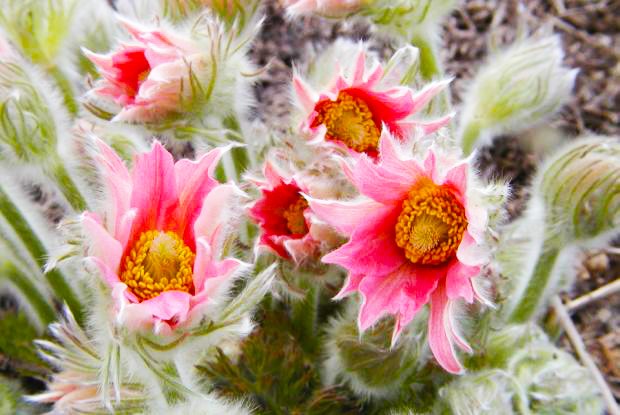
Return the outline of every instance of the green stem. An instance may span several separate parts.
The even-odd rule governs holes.
[[[523,323],[529,321],[533,316],[537,310],[543,299],[555,264],[560,252],[558,248],[552,248],[543,251],[538,259],[535,267],[528,284],[523,294],[512,313],[509,320],[514,323]]]
[[[0,213],[18,237],[19,237],[34,261],[42,270],[45,267],[47,252],[42,242],[26,219],[4,190],[0,186]],[[68,284],[66,279],[59,270],[54,269],[45,274],[47,280],[56,296],[65,301],[75,316],[78,322],[83,322],[83,312],[82,307],[74,292]]]
[[[65,166],[60,160],[53,163],[51,168],[51,172],[60,190],[75,211],[80,212],[87,210],[87,203]]]
[[[412,44],[420,50],[420,71],[424,80],[428,81],[432,80],[436,76],[441,76],[443,72],[441,69],[436,50],[431,41],[422,35],[416,34],[411,40]]]
[[[56,312],[52,306],[32,281],[19,269],[12,262],[6,262],[0,266],[0,271],[1,275],[7,277],[27,300],[43,326],[45,327],[56,319]]]
[[[304,299],[300,301],[293,300],[292,309],[291,311],[293,326],[298,335],[300,343],[307,352],[311,354],[317,350],[319,345],[316,327],[317,323],[319,291],[316,286],[310,284],[306,289],[306,295]]]
[[[460,141],[462,149],[466,155],[470,154],[473,150],[481,134],[482,130],[481,126],[476,122],[472,122],[464,128]]]
[[[63,100],[67,109],[73,117],[78,114],[79,106],[77,102],[74,97],[73,91],[73,87],[70,82],[60,69],[55,65],[54,65],[47,68],[48,74],[53,78],[63,97]]]

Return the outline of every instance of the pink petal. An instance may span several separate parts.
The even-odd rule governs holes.
[[[143,231],[155,229],[164,230],[172,219],[177,199],[173,156],[156,140],[150,152],[141,154],[136,157],[132,174],[133,189],[130,206],[137,209],[137,214],[132,232],[134,237]]]
[[[466,162],[462,162],[456,166],[451,168],[447,173],[444,180],[444,184],[453,187],[456,191],[455,195],[460,203],[465,206],[467,187],[468,164]]]
[[[89,248],[89,255],[97,258],[107,267],[114,272],[119,268],[122,254],[122,247],[119,241],[115,240],[99,222],[96,217],[88,212],[85,212],[82,216],[82,226]]]
[[[471,278],[479,274],[480,268],[479,266],[469,266],[464,264],[457,260],[452,262],[448,269],[446,280],[446,293],[449,299],[453,300],[460,298],[464,298],[468,303],[472,303],[474,298],[474,292],[472,287]]]
[[[411,174],[411,169],[407,170],[399,170],[393,169],[388,165],[377,165],[365,155],[361,155],[354,168],[355,182],[356,186],[361,193],[375,200],[384,204],[391,204],[400,202],[406,198],[410,190],[415,183],[419,176]]]
[[[157,319],[165,322],[169,322],[169,325],[174,326],[185,322],[190,309],[191,294],[185,292],[171,290],[173,291],[165,291],[153,298],[134,305],[140,307],[142,312],[150,314],[153,319],[153,324]]]
[[[401,249],[396,245],[395,240],[394,227],[396,218],[393,214],[381,222],[369,223],[356,229],[347,243],[322,258],[323,263],[338,264],[352,273],[370,275],[384,275],[393,271],[406,261]]]
[[[473,239],[468,230],[463,233],[463,238],[457,250],[457,257],[458,261],[471,267],[479,266],[483,264],[488,260],[489,254],[486,250]]]
[[[203,237],[211,247],[217,246],[218,238],[223,226],[226,224],[226,220],[229,216],[231,212],[231,200],[235,197],[241,197],[246,195],[233,184],[217,185],[206,197],[204,200],[201,211],[194,223],[194,230],[195,238],[199,238]]]
[[[366,60],[366,52],[361,48],[357,55],[353,72],[353,79],[352,84],[354,85],[363,83],[364,79],[365,66]]]
[[[437,119],[429,121],[411,120],[413,121],[403,121],[399,122],[399,124],[405,133],[405,136],[408,136],[414,133],[416,129],[420,129],[423,135],[431,134],[448,125],[454,116],[454,113],[452,113]]]
[[[353,274],[349,273],[347,277],[343,286],[339,292],[332,300],[338,300],[342,299],[347,296],[359,289],[359,285],[365,276],[361,274]]]
[[[107,204],[106,221],[111,232],[118,240],[122,218],[129,209],[132,186],[130,176],[124,163],[117,155],[111,147],[99,139],[95,139],[95,143],[98,148],[100,153],[98,159],[99,164],[103,169],[103,179],[108,191],[111,201]]]
[[[303,195],[308,201],[311,209],[317,217],[333,226],[336,230],[345,235],[351,235],[359,225],[370,222],[380,222],[393,211],[393,207],[384,205],[373,200],[353,201],[320,200],[309,197],[311,196]]]
[[[421,109],[440,92],[450,84],[451,79],[434,82],[427,85],[420,91],[413,96],[414,105],[413,106],[410,113],[416,113]]]
[[[293,86],[297,96],[304,110],[308,112],[313,110],[316,104],[319,100],[319,96],[313,91],[311,87],[306,84],[299,76],[295,75],[293,78]]]
[[[429,346],[439,364],[447,371],[454,374],[459,374],[463,372],[463,369],[455,354],[449,335],[451,329],[449,326],[449,301],[442,284],[440,284],[431,297],[431,309],[428,327]]]
[[[196,241],[196,256],[194,261],[193,274],[193,281],[195,293],[199,293],[203,288],[205,279],[207,278],[207,274],[212,267],[213,256],[211,248],[208,243],[204,238],[198,238]]]
[[[94,256],[86,257],[86,260],[91,261],[100,270],[102,279],[109,287],[113,287],[120,282],[120,280],[117,274],[117,269],[111,269],[104,261],[99,258]]]
[[[449,305],[448,314],[448,327],[450,332],[449,335],[462,350],[468,353],[472,353],[473,351],[471,347],[458,332],[454,318],[455,314],[452,309],[454,306],[454,302],[450,301]]]
[[[184,236],[184,240],[193,240],[193,224],[200,212],[205,198],[209,193],[219,183],[213,177],[214,171],[221,156],[231,147],[216,148],[203,155],[199,160],[193,161],[186,159],[179,160],[174,167],[177,191],[179,195],[179,204],[177,214],[177,218],[179,230]]]

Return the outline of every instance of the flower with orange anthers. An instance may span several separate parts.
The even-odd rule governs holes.
[[[285,259],[293,259],[297,264],[305,260],[318,254],[321,244],[329,242],[334,236],[326,224],[316,223],[312,220],[312,212],[302,194],[309,190],[294,178],[285,178],[270,162],[266,162],[263,170],[264,180],[252,180],[260,188],[262,196],[252,206],[249,211],[250,215],[260,227],[261,232],[259,246],[267,247]]]
[[[345,74],[344,70],[331,83],[331,87],[317,94],[299,75],[294,76],[293,83],[297,98],[306,115],[302,129],[358,153],[376,154],[381,134],[384,127],[399,139],[408,136],[414,128],[419,128],[426,134],[432,133],[447,124],[453,116],[449,115],[430,121],[413,120],[412,116],[422,108],[447,85],[449,81],[442,81],[431,83],[417,93],[407,86],[384,85],[383,79],[384,69],[378,62],[371,68],[366,68],[367,54],[362,48],[358,53],[351,74]]]
[[[445,157],[431,150],[422,164],[410,157],[400,157],[398,145],[388,132],[384,132],[381,139],[378,164],[363,154],[357,159],[355,166],[347,173],[364,198],[352,201],[326,201],[309,198],[309,204],[316,215],[350,238],[345,245],[323,257],[324,262],[342,266],[349,271],[348,278],[337,299],[359,290],[363,298],[358,322],[360,331],[364,331],[386,314],[394,315],[396,320],[392,343],[423,306],[430,302],[431,313],[428,328],[428,338],[431,349],[438,362],[448,371],[455,373],[463,371],[452,348],[453,341],[469,352],[469,347],[456,331],[452,306],[460,297],[471,304],[475,298],[482,299],[472,282],[488,259],[483,247],[488,214],[476,201],[475,189],[468,185],[469,162]]]
[[[114,120],[139,121],[144,122],[153,121],[181,110],[179,106],[183,99],[187,99],[191,91],[192,77],[204,70],[207,58],[195,41],[188,37],[184,37],[165,29],[149,29],[124,19],[120,21],[133,38],[129,41],[124,42],[114,51],[109,54],[103,55],[84,50],[85,55],[95,64],[102,77],[93,92],[101,96],[110,98],[123,108],[116,116]]]
[[[110,288],[114,298],[117,320],[122,324],[138,328],[154,328],[157,333],[164,333],[181,325],[188,325],[199,318],[207,305],[227,286],[241,262],[232,258],[219,260],[220,249],[235,198],[241,193],[233,184],[220,184],[212,177],[215,167],[225,149],[219,148],[212,150],[196,161],[184,159],[174,162],[171,154],[156,142],[150,152],[136,156],[131,174],[111,148],[99,141],[99,161],[109,196],[103,217],[87,211],[82,216],[82,225],[85,239],[89,249],[89,257],[100,269],[104,280]]]

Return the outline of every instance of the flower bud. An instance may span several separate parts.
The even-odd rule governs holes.
[[[460,122],[460,135],[462,147],[466,153],[470,153],[481,139],[498,133],[517,133],[529,128],[553,115],[569,98],[577,72],[562,66],[563,54],[559,37],[555,35],[538,35],[519,40],[509,47],[492,55],[473,80],[463,103]]]
[[[348,383],[357,396],[364,397],[384,398],[396,395],[400,387],[408,376],[427,361],[423,343],[424,331],[422,327],[426,317],[417,318],[404,332],[401,339],[394,347],[390,347],[393,320],[384,319],[360,336],[355,319],[356,305],[352,300],[345,315],[332,320],[327,330],[326,359],[323,369],[324,384],[331,385],[343,380]],[[427,314],[420,311],[420,315]]]

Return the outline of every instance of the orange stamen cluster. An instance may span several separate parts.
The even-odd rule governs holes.
[[[368,106],[363,100],[355,97],[343,91],[339,93],[336,101],[327,101],[320,103],[317,107],[317,116],[313,124],[315,127],[322,124],[326,126],[327,130],[326,138],[332,140],[340,141],[355,151],[360,152],[377,149],[381,132],[377,126],[373,119],[373,115]]]
[[[175,290],[186,292],[190,292],[193,288],[192,272],[195,255],[177,234],[173,232],[163,232],[151,230],[142,233],[129,252],[123,260],[120,278],[141,301],[151,299],[166,291]]]
[[[397,245],[404,250],[406,256],[413,264],[428,265],[437,265],[442,264],[454,257],[467,227],[467,221],[464,208],[449,189],[444,186],[439,186],[426,179],[413,188],[404,202],[395,228]]]
[[[305,219],[304,214],[303,215],[305,209],[308,208],[308,203],[303,197],[299,197],[295,202],[288,206],[288,208],[284,211],[283,216],[287,223],[287,227],[291,234],[302,235],[308,232],[308,230]]]

